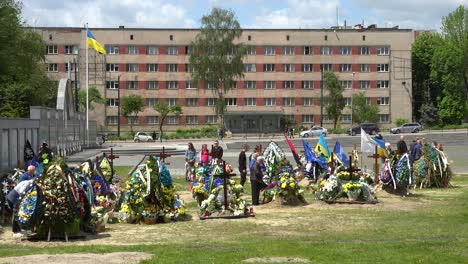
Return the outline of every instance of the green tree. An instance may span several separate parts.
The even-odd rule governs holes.
[[[156,111],[161,114],[160,115],[161,120],[159,121],[160,142],[162,142],[163,134],[163,126],[168,115],[171,114],[175,115],[177,117],[181,115],[182,113],[182,107],[178,104],[177,104],[170,106],[163,102],[158,102],[154,107],[155,111]]]
[[[243,77],[244,68],[242,59],[246,54],[246,47],[242,43],[236,42],[242,34],[242,30],[237,20],[233,11],[217,8],[213,8],[210,14],[202,17],[201,23],[200,32],[191,44],[192,50],[190,57],[190,66],[192,70],[192,79],[196,82],[200,81],[206,86],[210,85],[213,93],[217,98],[217,102],[215,105],[215,112],[220,119],[221,125],[224,126],[224,113],[226,110],[226,104],[225,100],[227,92],[234,88],[235,80]]]
[[[421,106],[419,110],[420,114],[420,119],[419,119],[421,123],[422,124],[427,127],[430,127],[438,124],[439,119],[438,112],[438,108],[434,105],[434,101],[430,100],[425,100],[423,104]]]
[[[336,129],[339,118],[340,120],[342,110],[343,110],[346,104],[343,95],[344,90],[339,81],[336,75],[332,72],[325,72],[324,75],[324,87],[328,93],[326,97],[326,101],[325,108],[327,114],[329,118],[333,119],[334,129]]]
[[[0,116],[9,117],[27,117],[29,114],[29,106],[34,105],[53,107],[56,103],[57,86],[50,81],[45,72],[44,62],[45,46],[41,36],[25,25],[21,21],[21,4],[13,0],[0,0],[0,110]]]
[[[138,118],[138,113],[142,111],[144,103],[142,97],[138,95],[128,95],[130,96],[126,96],[122,97],[119,103],[121,108],[121,114],[127,119],[130,126],[131,133],[133,134],[133,126],[134,120],[131,120],[130,117],[134,119]]]
[[[368,104],[364,92],[360,92],[356,94],[353,94],[352,99],[352,105],[353,121],[359,124],[361,123],[370,122],[374,122],[374,123],[378,121],[378,116],[379,110],[377,106],[375,105]]]
[[[88,94],[89,105],[89,109],[92,110],[94,109],[94,104],[101,104],[105,103],[105,101],[102,97],[99,91],[96,87],[92,86],[94,87],[89,87]],[[80,89],[78,93],[79,109],[82,113],[86,111],[86,90],[82,89]]]

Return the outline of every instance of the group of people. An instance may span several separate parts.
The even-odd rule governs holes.
[[[408,154],[409,160],[411,165],[412,165],[421,158],[422,154],[422,145],[424,138],[420,138],[418,137],[412,140],[412,142],[409,149],[405,141],[405,136],[401,135],[399,140],[396,145],[397,147],[396,151],[393,151],[389,142],[385,143],[387,155],[390,159],[393,155],[399,155],[400,158],[403,154]],[[432,143],[436,150],[443,151],[443,145],[435,141]]]
[[[185,153],[185,160],[186,170],[185,175],[187,181],[193,181],[193,170],[196,162],[198,162],[200,166],[206,166],[213,163],[216,163],[222,159],[224,150],[219,144],[219,140],[215,140],[212,146],[211,145],[211,150],[208,150],[207,144],[202,144],[202,147],[200,151],[200,156],[198,157],[197,152],[192,142],[188,142],[188,147]]]
[[[253,205],[259,205],[260,191],[266,187],[266,185],[263,180],[263,176],[265,172],[266,168],[264,164],[265,159],[262,155],[262,146],[260,145],[255,146],[253,153],[249,156],[248,161],[246,153],[251,148],[246,144],[244,144],[238,158],[239,169],[241,178],[240,182],[243,187],[245,183],[247,176],[247,164],[250,172],[251,192]]]

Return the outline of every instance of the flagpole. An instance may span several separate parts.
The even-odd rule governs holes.
[[[88,93],[89,87],[89,82],[88,63],[88,42],[87,37],[88,27],[88,23],[86,23],[85,26],[86,32],[85,30],[86,37],[85,35],[86,49],[86,74],[86,81],[85,79],[86,87],[85,85],[86,89],[86,145],[89,146],[89,91]]]

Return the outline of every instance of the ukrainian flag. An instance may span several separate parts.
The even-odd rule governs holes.
[[[323,132],[320,136],[320,137],[314,150],[316,153],[320,153],[325,159],[327,161],[331,160],[330,159],[330,152],[327,144],[324,137],[324,133]]]
[[[385,148],[385,141],[376,137],[371,138],[377,143],[377,153],[378,153],[380,157],[387,157],[387,152]]]
[[[91,48],[102,54],[106,54],[106,50],[105,49],[96,39],[89,29],[87,29],[87,42],[88,48]]]

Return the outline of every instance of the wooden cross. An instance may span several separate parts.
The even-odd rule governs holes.
[[[110,153],[111,154],[107,157],[109,161],[111,168],[112,178],[114,175],[114,173],[113,160],[119,158],[119,156],[115,155],[114,156],[113,149],[114,148],[111,148]],[[104,155],[105,157],[105,152]]]
[[[362,169],[356,168],[354,168],[353,163],[353,155],[350,155],[349,158],[350,162],[350,166],[349,167],[346,171],[348,172],[350,176],[350,180],[354,179],[352,178],[353,172],[358,172]]]
[[[165,160],[167,158],[172,156],[171,154],[167,154],[165,151],[165,147],[163,145],[162,152],[160,152],[159,156],[160,160],[162,160],[166,165],[170,165],[170,163],[166,163]]]
[[[215,174],[212,176],[216,177],[224,179],[223,180],[224,198],[224,202],[225,210],[229,209],[228,208],[227,191],[227,179],[232,176],[234,176],[237,174],[233,173],[227,173],[226,168],[226,162],[224,161],[222,162],[223,166],[223,172],[219,174]]]
[[[378,147],[379,146],[375,145],[375,153],[373,155],[369,155],[368,158],[373,158],[374,160],[374,182],[377,183],[378,183],[379,178],[378,173],[379,175],[379,170],[378,159],[382,157],[378,154]]]

